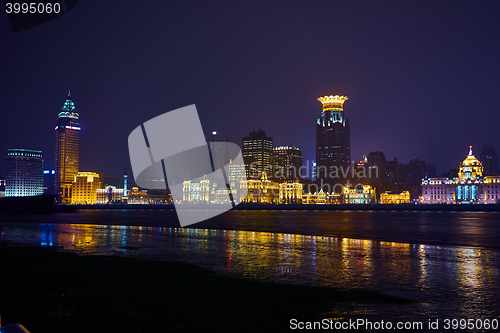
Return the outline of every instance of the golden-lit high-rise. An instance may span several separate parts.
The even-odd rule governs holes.
[[[250,132],[248,137],[243,137],[242,154],[246,164],[249,165],[247,172],[247,177],[250,178],[260,179],[262,172],[268,172],[272,170],[273,143],[273,139],[267,136],[265,131],[259,129],[259,131]]]
[[[79,115],[71,98],[70,91],[58,115],[57,125],[55,128],[55,136],[56,140],[55,151],[55,188],[57,192],[59,201],[65,203],[71,203],[72,191],[72,184],[78,172],[79,166],[79,134],[80,130],[79,121]]]
[[[329,185],[328,192],[332,191],[335,185],[344,181],[339,178],[335,179],[336,171],[343,175],[344,174],[348,175],[351,162],[350,147],[350,130],[349,119],[345,117],[343,109],[343,104],[349,98],[346,96],[333,95],[317,98],[322,104],[322,109],[321,116],[317,119],[316,130],[316,178],[320,186]]]
[[[74,180],[72,184],[72,192],[71,203],[76,204],[97,204],[97,190],[101,188],[101,183],[99,174],[91,172],[79,172],[74,176]]]

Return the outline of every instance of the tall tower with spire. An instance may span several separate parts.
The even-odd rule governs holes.
[[[59,201],[63,203],[71,203],[71,199],[72,195],[71,190],[72,183],[79,170],[79,137],[80,133],[79,114],[76,109],[69,90],[65,101],[58,115],[57,122],[55,129],[55,167],[55,188],[57,192]]]
[[[343,105],[349,97],[336,95],[317,98],[322,104],[322,109],[321,116],[317,119],[316,130],[316,179],[320,186],[329,185],[325,190],[330,191],[339,190],[338,188],[334,189],[335,184],[342,184],[344,176],[348,176],[350,172],[351,155],[350,148],[350,131],[349,120],[344,116]]]

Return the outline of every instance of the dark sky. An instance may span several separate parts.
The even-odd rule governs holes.
[[[275,145],[295,145],[302,149],[305,159],[314,160],[315,142],[315,122],[321,111],[318,96],[341,94],[350,97],[343,108],[351,123],[351,149],[354,162],[371,151],[383,151],[388,158],[406,163],[415,156],[437,164],[439,174],[457,167],[472,144],[478,156],[483,145],[490,144],[500,150],[498,96],[500,72],[500,5],[493,1],[325,1],[315,0],[293,1],[82,1],[72,10],[56,20],[15,34],[11,32],[6,15],[0,13],[1,87],[0,101],[1,125],[0,153],[5,156],[8,148],[38,149],[43,151],[48,169],[54,167],[54,128],[70,82],[73,99],[81,117],[81,170],[121,174],[125,165],[130,169],[127,144],[128,134],[143,122],[168,111],[195,103],[206,135],[213,130],[226,131],[232,141],[241,145],[241,138],[252,130],[261,128],[274,138]],[[1,158],[0,173],[5,175],[5,158]]]

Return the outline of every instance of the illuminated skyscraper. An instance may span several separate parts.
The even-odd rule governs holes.
[[[350,151],[350,133],[349,120],[344,116],[343,107],[344,103],[349,97],[336,95],[337,96],[324,96],[317,99],[323,104],[322,115],[318,118],[316,128],[316,173],[317,181],[321,184],[328,184],[331,186],[341,182],[342,174],[349,175],[351,158]]]
[[[71,98],[70,91],[58,115],[57,125],[55,128],[55,137],[56,141],[55,150],[55,164],[56,168],[55,183],[55,187],[60,201],[66,203],[71,203],[72,192],[71,187],[79,168],[79,136],[80,134],[79,115]]]
[[[302,166],[302,151],[298,148],[294,146],[281,146],[273,148],[273,167],[274,177],[279,178],[294,179],[297,177],[301,178],[300,169]]]
[[[269,172],[272,169],[271,162],[273,154],[273,139],[266,136],[266,132],[260,129],[257,131],[250,132],[248,137],[244,137],[243,140],[242,154],[246,164],[251,164],[247,176],[253,178],[259,179],[263,171]]]
[[[6,181],[5,196],[10,197],[16,197],[42,195],[43,193],[43,160],[42,151],[22,149],[8,149],[7,160],[7,174]]]

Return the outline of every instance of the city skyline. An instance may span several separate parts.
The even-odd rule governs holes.
[[[6,14],[0,15],[1,74],[0,209],[0,272],[6,287],[0,299],[1,332],[81,332],[176,331],[287,332],[291,330],[444,331],[496,331],[500,326],[500,262],[498,214],[500,210],[500,140],[496,93],[500,71],[500,2],[463,0],[447,1],[399,1],[283,0],[101,1],[62,0],[49,3],[5,3]]]
[[[365,3],[366,10],[359,12],[355,5],[327,2],[312,4],[288,2],[286,7],[260,3],[250,5],[227,3],[224,13],[239,13],[237,21],[232,15],[223,15],[209,5],[197,1],[190,4],[162,4],[156,14],[142,7],[137,13],[128,5],[116,7],[105,3],[99,12],[90,4],[81,4],[60,19],[13,35],[6,20],[0,20],[0,41],[7,50],[26,50],[21,52],[6,52],[2,68],[4,75],[0,100],[5,124],[24,123],[22,131],[6,125],[0,150],[19,147],[44,151],[47,168],[54,169],[52,142],[39,139],[49,134],[68,83],[72,83],[75,103],[85,116],[82,123],[81,140],[88,143],[81,150],[82,170],[96,170],[119,175],[128,164],[126,138],[133,126],[162,112],[195,103],[199,108],[201,120],[206,136],[214,130],[227,132],[229,137],[236,142],[254,128],[263,128],[274,140],[276,146],[293,145],[302,148],[304,161],[314,161],[314,123],[317,118],[317,97],[332,94],[347,95],[351,128],[351,159],[355,162],[372,151],[382,151],[388,158],[406,162],[416,157],[438,165],[438,175],[458,167],[462,154],[461,147],[472,145],[478,149],[486,145],[500,147],[496,129],[500,115],[495,112],[494,78],[500,69],[497,64],[499,51],[494,40],[500,29],[491,6],[456,2],[453,7],[431,2],[417,6],[392,2],[383,7]],[[327,23],[331,12],[337,13],[335,28]],[[5,164],[1,163],[0,174],[5,175]],[[251,18],[259,14],[259,25]],[[119,20],[120,30],[114,27]]]
[[[79,123],[79,114],[72,99],[70,89],[58,115],[57,127],[55,127],[56,135],[56,169],[51,171],[55,176],[55,185],[56,193],[62,202],[71,202],[71,193],[76,174],[81,170],[78,169],[79,163],[79,133],[81,129]],[[329,96],[319,97],[317,100],[323,104],[323,109],[320,117],[317,121],[316,132],[316,139],[317,143],[316,154],[321,153],[321,150],[327,141],[333,144],[333,139],[338,144],[348,143],[346,147],[336,146],[341,153],[339,156],[349,155],[350,130],[348,117],[343,114],[343,104],[348,98],[345,96]],[[247,172],[249,177],[254,178],[260,178],[257,174],[253,174],[251,170],[258,171],[260,163],[271,177],[275,177],[279,174],[274,175],[279,168],[276,164],[276,153],[281,149],[297,149],[302,156],[301,150],[293,146],[275,146],[271,137],[266,136],[266,132],[259,128],[259,131],[254,130],[246,137],[242,137],[242,152],[244,157],[251,158],[246,162],[249,163]],[[338,163],[337,170],[348,170],[346,174],[349,177],[354,177],[359,167],[365,165],[376,165],[377,170],[383,172],[379,180],[380,184],[375,187],[379,195],[388,189],[386,185],[381,186],[382,183],[389,180],[396,186],[395,189],[389,186],[389,189],[393,192],[397,192],[401,184],[403,190],[407,191],[411,187],[399,183],[399,179],[393,177],[398,177],[399,171],[398,167],[408,167],[413,163],[428,162],[415,158],[409,161],[410,165],[404,165],[395,158],[393,160],[387,160],[383,152],[377,151],[368,153],[368,161],[366,155],[363,156],[364,160],[357,163],[353,160],[350,161],[350,168],[344,168],[343,163]],[[482,150],[480,159],[485,164],[485,173],[489,175],[495,175],[499,173],[498,168],[498,157],[493,146],[489,145],[485,145]],[[211,147],[218,142],[229,142],[229,137],[226,132],[216,131],[212,131],[207,139],[207,143]],[[309,180],[314,171],[309,168],[310,161],[305,161],[305,166],[302,162],[302,157],[300,157],[300,167],[295,161],[292,168],[301,175],[305,175]],[[332,137],[328,139],[322,139],[319,137],[329,133],[328,129],[323,135],[321,131],[325,126],[330,127],[331,120],[333,125],[339,125],[346,126],[346,133],[340,132],[332,127],[334,133]],[[335,176],[330,180],[327,172],[325,180],[318,179],[318,185],[321,187],[329,182],[334,182],[332,186],[338,182],[343,182],[341,176]],[[384,166],[382,169],[378,164],[370,162],[370,158],[373,154],[382,156],[384,161]],[[430,174],[425,173],[426,176],[417,178],[420,185],[420,179],[436,177],[436,165],[434,164],[434,172]],[[260,152],[263,148],[268,151],[267,164],[262,160],[264,151]],[[69,171],[60,172],[65,168],[59,161],[66,161],[64,165],[68,164],[75,169],[64,169]],[[45,193],[51,194],[50,185],[45,182],[49,179],[44,180]],[[448,176],[453,177],[455,168],[446,173],[440,174],[438,176]],[[386,162],[388,168],[393,168],[395,173],[385,174]],[[421,192],[417,195],[413,188],[412,193],[412,197],[420,196]],[[253,148],[246,145],[251,145],[252,140],[257,140]],[[369,179],[361,180],[361,183],[372,183]],[[265,140],[269,140],[268,146],[261,147],[263,142],[268,142]],[[347,138],[341,140],[336,137],[344,135]],[[102,185],[111,185],[116,183],[113,181]],[[260,150],[256,156],[257,151],[252,153],[252,149]],[[45,168],[44,174],[51,172]],[[106,175],[105,172],[99,171],[99,174]],[[305,173],[303,173],[302,164],[305,169]],[[109,176],[118,179],[116,175]],[[405,169],[400,172],[409,172]],[[220,154],[221,158],[223,158],[224,154]],[[125,173],[124,177],[128,177]]]

